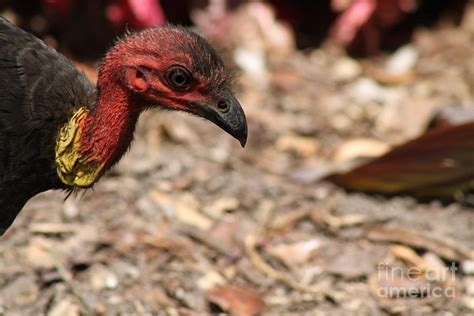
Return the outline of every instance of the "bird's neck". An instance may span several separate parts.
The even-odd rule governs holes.
[[[104,172],[119,160],[127,150],[133,138],[133,134],[138,117],[143,108],[139,106],[131,100],[132,96],[128,95],[124,88],[118,86],[114,89],[103,87],[100,91],[96,106],[92,109],[82,108],[78,109],[61,131],[56,148],[57,173],[63,182],[69,186],[82,187],[90,187],[102,176]]]
[[[84,129],[81,140],[82,152],[91,160],[102,162],[109,167],[118,161],[130,146],[135,128],[139,115],[144,108],[139,106],[132,100],[132,96],[128,95],[124,90],[120,88],[112,91],[104,91],[99,98],[96,106],[89,114],[85,120],[84,125]]]

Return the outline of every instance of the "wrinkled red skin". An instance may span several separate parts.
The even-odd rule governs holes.
[[[159,69],[160,66],[156,64],[155,60],[146,61],[142,56],[136,56],[130,55],[128,47],[122,44],[115,48],[106,56],[100,69],[97,84],[100,91],[100,95],[95,110],[91,112],[83,122],[83,131],[81,139],[83,154],[93,161],[103,163],[109,167],[119,160],[122,155],[126,152],[133,138],[133,133],[140,113],[147,108],[147,104],[144,99],[136,95],[127,86],[124,76],[126,67],[130,67],[147,65],[153,69]],[[116,65],[123,65],[123,70],[119,69]]]
[[[130,103],[130,96],[127,90],[112,80],[107,79],[102,85],[104,86],[111,85],[113,89],[108,89],[109,93],[104,93],[98,101],[97,108],[87,116],[83,123],[83,133],[81,139],[81,145],[83,153],[91,162],[104,163],[108,167],[112,166],[127,150],[133,138],[134,129],[140,113],[146,107],[138,101]]]
[[[127,150],[133,138],[133,133],[140,113],[149,107],[158,106],[170,109],[192,112],[195,109],[186,107],[187,101],[202,102],[212,102],[208,89],[212,84],[195,74],[198,83],[189,90],[184,92],[176,91],[167,86],[161,76],[170,66],[178,64],[192,70],[192,57],[182,52],[178,52],[173,48],[177,41],[182,42],[187,41],[187,38],[160,39],[154,38],[151,32],[147,35],[143,32],[129,37],[115,46],[105,57],[99,69],[98,81],[99,97],[95,109],[91,111],[83,122],[83,131],[81,137],[81,146],[83,154],[89,160],[100,164],[105,163],[105,170],[117,162]],[[140,69],[140,78],[133,77],[133,73]]]

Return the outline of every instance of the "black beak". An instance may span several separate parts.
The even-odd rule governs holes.
[[[245,114],[240,104],[232,92],[226,92],[216,105],[212,105],[205,103],[200,103],[195,106],[198,114],[214,123],[239,141],[243,148],[245,146],[247,139],[247,123]]]

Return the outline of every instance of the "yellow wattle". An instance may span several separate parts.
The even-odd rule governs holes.
[[[89,112],[88,108],[81,107],[76,111],[68,122],[61,128],[57,139],[55,151],[55,158],[57,174],[63,183],[70,186],[82,187],[86,188],[92,186],[99,178],[104,165],[96,162],[88,161],[81,152],[80,144],[81,134],[83,130],[83,126],[82,122],[87,116]]]

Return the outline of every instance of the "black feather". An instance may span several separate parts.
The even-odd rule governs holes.
[[[51,189],[66,189],[58,178],[54,165],[54,150],[58,131],[67,121],[77,107],[95,105],[96,93],[94,86],[83,73],[77,70],[71,62],[34,36],[20,29],[0,16],[0,235],[10,226],[18,213],[27,201],[36,194]]]

